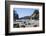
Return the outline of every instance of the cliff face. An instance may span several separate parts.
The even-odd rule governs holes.
[[[13,14],[14,16],[13,15],[14,20],[19,19],[19,16],[15,10],[12,11],[14,12]]]
[[[39,11],[37,10],[36,9],[32,15],[32,19],[34,19],[38,20],[39,18]]]

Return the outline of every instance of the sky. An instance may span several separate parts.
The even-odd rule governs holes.
[[[26,16],[31,16],[36,9],[28,8],[15,8],[15,9],[19,16],[19,18]]]

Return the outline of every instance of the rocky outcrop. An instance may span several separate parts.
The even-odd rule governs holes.
[[[36,9],[32,15],[32,19],[34,19],[38,20],[39,18],[39,11],[37,10]]]
[[[13,12],[14,17],[13,15],[14,20],[19,19],[19,15],[17,14],[16,10],[13,10],[14,14]]]

